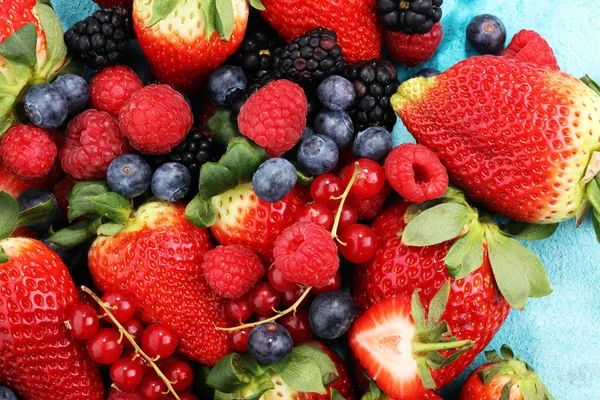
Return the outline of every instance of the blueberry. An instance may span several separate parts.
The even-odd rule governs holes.
[[[297,155],[297,161],[305,172],[311,175],[317,176],[331,171],[337,164],[339,156],[339,151],[335,142],[327,136],[316,134],[303,140],[300,144]]]
[[[0,400],[17,400],[16,394],[10,389],[6,387],[2,386],[0,386]]]
[[[324,106],[331,110],[345,110],[354,102],[356,95],[353,84],[348,80],[340,76],[335,75],[327,78],[319,85],[317,91],[319,99]]]
[[[353,323],[357,316],[356,306],[351,296],[345,292],[339,291],[331,291],[319,295],[313,301],[309,310],[309,323],[314,334],[319,337],[325,339],[335,339],[346,333]]]
[[[208,84],[209,95],[216,104],[222,106],[230,106],[244,95],[247,83],[247,79],[242,69],[236,66],[225,65],[219,68],[211,74]]]
[[[35,188],[24,190],[18,197],[17,200],[19,207],[19,212],[22,212],[31,208],[35,207],[48,201],[52,198],[56,200],[55,196],[47,190]],[[48,217],[43,221],[32,225],[28,225],[28,228],[32,231],[39,234],[46,234],[50,228],[58,223],[60,219],[60,213],[57,203]]]
[[[295,167],[288,160],[281,158],[272,158],[263,163],[254,174],[252,181],[253,188],[259,198],[267,202],[276,202],[282,199],[289,194],[296,185],[297,177],[297,173]]]
[[[185,197],[191,186],[191,176],[189,170],[182,164],[174,162],[170,162],[162,165],[155,171],[152,177],[151,186],[153,194],[161,200],[169,202],[175,202]]]
[[[353,151],[357,158],[367,158],[376,161],[381,161],[386,157],[393,147],[392,136],[385,128],[374,126],[368,128],[363,131],[358,133],[353,144]]]
[[[481,54],[497,54],[504,49],[506,38],[506,29],[502,21],[494,15],[484,14],[474,17],[467,27],[467,39],[472,46]]]
[[[68,103],[68,113],[70,116],[74,116],[85,109],[89,100],[89,85],[83,78],[77,75],[72,75],[62,75],[55,80],[52,85],[60,90],[66,98]]]
[[[63,124],[66,120],[68,115],[68,104],[67,99],[63,93],[57,88],[49,84],[40,84],[32,87],[28,90],[25,96],[25,112],[30,121],[35,125],[42,128],[57,128]]]
[[[427,78],[437,76],[441,74],[441,73],[442,72],[437,69],[433,68],[423,68],[415,74],[415,77],[422,77]]]
[[[71,264],[75,257],[76,249],[74,248],[69,249],[63,248],[55,244],[50,242],[45,239],[42,239],[41,242],[56,253],[63,261],[67,266]],[[3,398],[0,395],[0,400]]]
[[[185,94],[181,92],[180,93],[186,102],[190,107],[191,110],[192,107],[192,103],[189,97]]]
[[[142,157],[132,154],[126,154],[115,158],[111,163],[107,171],[107,183],[113,191],[128,199],[134,198],[140,196],[147,190],[150,185],[152,177],[152,172],[150,167]]]
[[[313,127],[315,133],[327,136],[334,140],[338,147],[342,149],[348,146],[352,141],[354,134],[354,126],[351,118],[345,111],[325,111],[318,114],[317,115],[314,120]]]
[[[286,328],[276,323],[266,323],[255,327],[249,334],[247,345],[250,355],[257,361],[263,364],[272,364],[280,362],[288,358],[291,353],[293,344],[292,339]]]

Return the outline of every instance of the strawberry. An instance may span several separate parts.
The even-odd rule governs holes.
[[[159,7],[154,4],[160,0],[135,0],[133,6],[133,20],[135,33],[139,43],[150,64],[154,76],[162,83],[173,86],[178,90],[191,95],[204,85],[210,73],[227,60],[229,56],[235,52],[244,38],[248,19],[248,6],[245,0],[231,0],[220,2],[218,8],[213,1],[211,10],[206,10],[207,5],[199,0],[182,1],[174,0],[162,0]]]
[[[308,0],[304,1],[296,0],[281,1],[277,0],[263,0],[264,8],[262,15],[270,24],[285,40],[289,41],[318,27],[324,27],[335,32],[345,60],[351,63],[378,58],[381,54],[381,31],[378,21],[375,0]]]
[[[431,31],[425,34],[414,34],[408,35],[400,31],[396,32],[387,30],[384,30],[383,36],[388,50],[393,60],[406,66],[415,66],[425,62],[431,59],[437,50],[441,41],[443,36],[443,32],[441,23],[436,23],[433,27]]]
[[[597,163],[590,163],[593,153],[600,149],[600,97],[581,81],[564,73],[530,63],[503,57],[481,56],[465,60],[436,77],[412,79],[402,84],[391,100],[393,107],[418,142],[436,153],[448,170],[450,181],[465,191],[474,202],[492,211],[516,220],[530,223],[547,224],[561,222],[580,214],[585,215],[586,198],[592,198],[592,204],[600,204],[600,186],[592,179],[599,168]]]
[[[470,340],[457,340],[452,334],[448,324],[441,319],[445,312],[450,292],[450,285],[447,281],[429,302],[428,313],[424,310],[417,290],[411,297],[406,295],[390,297],[375,304],[355,321],[348,335],[351,350],[380,389],[395,400],[404,400],[421,399],[428,395],[430,390],[442,385],[447,381],[447,373],[439,369],[453,363],[455,359],[473,344]],[[446,350],[457,350],[451,354]],[[439,351],[446,351],[444,356]]]
[[[489,363],[484,365],[473,372],[466,381],[460,393],[460,400],[495,400],[499,399],[516,400],[555,400],[539,377],[527,363],[521,361],[520,357],[515,357],[513,351],[504,344],[501,349],[501,357],[494,351],[486,352],[486,357]]]
[[[315,341],[311,341],[310,343],[318,347],[332,360],[335,365],[337,373],[339,378],[325,388],[327,388],[327,395],[314,393],[309,396],[303,397],[301,399],[312,400],[327,400],[331,398],[331,389],[334,389],[347,400],[353,400],[355,397],[354,393],[348,374],[348,372],[343,359],[335,352],[322,343]]]
[[[4,168],[0,162],[0,190],[7,192],[9,194],[16,199],[20,193],[29,188],[39,187],[41,185],[37,185],[35,181],[26,181],[9,171]]]

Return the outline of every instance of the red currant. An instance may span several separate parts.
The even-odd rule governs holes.
[[[338,272],[324,285],[319,287],[315,287],[311,290],[311,294],[315,296],[317,296],[323,293],[331,291],[339,290],[341,287],[341,276],[339,272]]]
[[[161,399],[163,395],[167,390],[167,386],[161,378],[156,375],[152,374],[143,378],[143,379],[136,389],[136,393],[146,400],[157,400]]]
[[[247,344],[249,335],[252,329],[253,328],[246,328],[244,329],[240,329],[230,332],[229,337],[229,342],[233,350],[239,352],[247,352],[248,350]]]
[[[342,231],[349,226],[357,223],[358,219],[358,212],[356,208],[345,203],[343,206],[338,225],[337,233]],[[333,211],[334,219],[337,215],[337,209]]]
[[[123,328],[133,337],[137,344],[140,342],[142,333],[144,329],[143,322],[139,319],[135,317],[123,323],[122,324]],[[124,341],[124,348],[131,348],[134,346],[128,341]]]
[[[193,371],[190,365],[184,361],[178,360],[173,360],[165,365],[163,368],[163,372],[169,381],[176,382],[171,384],[175,391],[182,391],[187,389],[192,383],[194,375]]]
[[[298,286],[297,288],[291,291],[286,292],[282,294],[282,301],[285,306],[290,307],[301,297],[304,292],[305,292],[306,288]],[[310,300],[310,294],[305,297],[305,299],[301,302],[300,307],[307,305]]]
[[[108,328],[101,328],[86,344],[86,346],[89,354],[93,361],[99,364],[110,365],[119,359],[123,351],[123,346],[119,341],[121,337],[120,333],[114,329]]]
[[[174,331],[165,325],[161,324],[155,324],[149,326],[143,331],[141,341],[141,346],[143,350],[149,357],[154,358],[158,357],[163,358],[171,356],[175,351],[177,347],[177,337]]]
[[[332,199],[332,197],[340,197],[344,191],[345,187],[343,180],[335,175],[329,174],[324,174],[315,178],[311,184],[310,191],[313,200],[317,203],[325,205],[330,208],[335,208],[340,204],[340,199]]]
[[[111,312],[117,321],[121,323],[131,319],[135,314],[136,310],[135,303],[130,297],[121,293],[107,293],[102,297],[102,301],[108,304],[111,308]]]
[[[305,220],[311,222],[321,225],[326,230],[330,231],[333,226],[334,221],[334,217],[330,209],[326,206],[322,204],[317,203],[310,205],[304,206],[299,212],[299,221]]]
[[[96,334],[99,328],[99,322],[98,315],[95,309],[88,305],[83,304],[79,304],[72,307],[67,314],[67,320],[69,324],[69,331],[75,339],[84,340],[90,339],[92,337]]]
[[[145,358],[137,353],[135,350],[131,349],[127,349],[123,354],[122,358],[127,358],[133,361],[142,368],[144,374],[154,369],[152,367]]]
[[[359,171],[351,188],[350,192],[357,196],[364,197],[372,197],[378,194],[382,189],[386,183],[385,172],[382,166],[373,160],[364,158],[354,161],[359,164]],[[354,163],[351,163],[343,169],[340,175],[346,186],[349,184],[354,170]]]
[[[290,313],[282,317],[278,322],[288,330],[292,338],[294,345],[297,345],[309,341],[312,335],[309,322],[309,314],[307,310],[300,309],[295,312]]]
[[[278,269],[273,266],[269,269],[268,274],[268,280],[272,287],[278,291],[283,293],[284,292],[294,290],[298,285],[289,281],[283,277],[282,273]]]
[[[251,318],[254,312],[250,307],[250,305],[246,296],[241,297],[236,299],[227,299],[224,306],[225,312],[227,317],[232,321],[236,322],[240,322],[246,321]]]
[[[198,400],[198,398],[194,395],[190,393],[186,392],[182,393],[178,393],[180,400]]]
[[[342,231],[339,238],[342,243],[339,243],[338,246],[343,256],[349,261],[355,263],[360,263],[365,262],[374,257],[377,251],[378,243],[377,237],[373,229],[363,224],[354,224]]]
[[[267,282],[261,282],[248,293],[248,299],[250,306],[257,314],[264,315],[272,315],[278,308],[280,304],[280,294]]]
[[[110,369],[110,376],[113,383],[123,391],[128,392],[132,390],[140,384],[142,380],[144,372],[142,367],[137,363],[129,358],[120,358],[114,363],[112,365]]]

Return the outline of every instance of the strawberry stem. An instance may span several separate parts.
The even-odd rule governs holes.
[[[121,335],[121,340],[124,335],[134,348],[137,354],[141,355],[152,367],[160,378],[161,378],[166,385],[168,390],[165,394],[171,393],[175,398],[177,400],[181,399],[172,387],[172,382],[166,377],[155,363],[158,358],[154,359],[145,354],[133,338],[119,322],[114,316],[111,311],[111,307],[106,305],[95,293],[85,286],[81,286],[81,289],[92,297],[94,301],[100,305],[112,322],[118,329]]]
[[[312,287],[307,287],[306,289],[296,302],[289,308],[267,319],[251,323],[243,324],[235,327],[227,328],[216,327],[217,330],[229,332],[247,328],[252,328],[259,325],[274,321],[291,312],[295,313],[300,305],[309,293]]]
[[[436,343],[413,343],[413,353],[424,353],[437,351],[450,350],[473,345],[472,340],[465,340],[461,341],[456,341]]]
[[[350,180],[342,195],[338,197],[332,199],[341,199],[336,215],[331,233],[332,237],[337,240],[338,239],[337,232],[343,209],[343,206],[352,187],[359,173],[360,168],[360,164],[356,161],[354,164],[354,170]]]

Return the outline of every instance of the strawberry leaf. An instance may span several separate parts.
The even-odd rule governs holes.
[[[45,34],[47,50],[47,56],[44,65],[37,68],[41,68],[40,75],[46,77],[57,71],[64,64],[67,53],[67,48],[63,38],[64,32],[61,24],[53,9],[48,5],[38,2],[36,8],[41,26]]]
[[[99,216],[107,218],[119,224],[125,223],[129,219],[131,210],[129,202],[124,198],[116,193],[112,192],[110,192],[88,197],[86,198],[91,204],[93,206],[94,210]]]
[[[597,210],[593,210],[592,219],[592,221],[597,240],[599,243],[600,241],[600,214]]]
[[[100,236],[109,236],[107,237],[113,236],[120,232],[123,228],[125,224],[119,223],[106,223],[99,226],[96,231],[96,234]]]
[[[415,217],[405,228],[402,238],[402,243],[409,246],[414,246],[423,247],[441,243],[458,237],[465,227],[472,219],[476,218],[476,214],[463,204],[455,203],[443,203],[423,211]]]
[[[71,221],[81,216],[88,214],[95,214],[96,210],[93,204],[89,201],[89,197],[105,194],[111,191],[105,181],[86,181],[76,183],[70,191],[68,197],[69,202],[68,219]]]
[[[252,381],[252,377],[243,370],[243,360],[238,353],[231,353],[220,360],[211,371],[208,376],[206,382],[209,387],[224,393],[233,393],[242,388]]]
[[[86,220],[84,221],[80,221],[72,225],[62,229],[53,234],[47,239],[48,241],[66,249],[73,248],[94,238],[97,236],[88,229],[93,221]]]
[[[265,10],[265,6],[262,4],[261,0],[250,0],[250,6],[258,10],[263,11]]]
[[[296,354],[297,356],[306,358],[310,362],[316,365],[321,373],[323,385],[329,385],[339,378],[336,367],[332,360],[326,353],[316,346],[309,344],[303,344],[295,347],[292,352]]]
[[[415,290],[412,295],[411,302],[411,313],[416,327],[421,327],[425,325],[425,312],[419,295],[417,290]]]
[[[38,205],[29,209],[25,210],[19,214],[19,216],[17,220],[16,227],[19,227],[31,225],[41,222],[48,218],[56,206],[56,201],[54,197],[50,197],[50,199],[44,203]]]
[[[478,223],[474,223],[470,225],[468,232],[462,236],[458,238],[450,248],[446,256],[445,261],[446,265],[451,276],[455,279],[462,279],[481,267],[483,263],[484,252],[483,241],[483,231]]]
[[[546,239],[550,237],[555,233],[559,226],[559,223],[547,224],[532,224],[510,220],[502,231],[510,236],[525,240],[533,241]]]
[[[218,164],[228,169],[235,177],[238,184],[243,183],[250,182],[255,172],[261,164],[260,158],[251,146],[242,138],[232,140],[226,152],[219,161]]]
[[[587,85],[587,86],[591,88],[594,92],[600,96],[600,85],[599,85],[588,75],[587,75],[580,79]]]
[[[229,41],[233,32],[234,28],[234,19],[233,0],[216,0],[216,14],[215,25],[218,32],[220,36],[223,41]]]
[[[417,361],[417,367],[421,382],[424,388],[429,389],[436,389],[436,385],[431,373],[427,359],[423,358]]]
[[[232,109],[223,108],[216,111],[212,118],[207,121],[205,128],[214,135],[218,142],[224,147],[228,147],[230,140],[241,135],[238,128],[236,119],[231,110]]]
[[[238,183],[236,177],[228,168],[216,163],[208,162],[203,165],[200,172],[199,185],[202,199],[207,200],[226,191],[235,187]]]
[[[446,282],[442,287],[435,295],[430,302],[428,312],[427,321],[427,325],[432,328],[439,323],[444,312],[445,312],[449,297],[451,288],[450,281],[446,281]]]
[[[187,206],[185,212],[186,218],[196,226],[202,228],[207,228],[213,225],[215,221],[216,217],[214,211],[211,206],[209,201],[202,198],[201,195],[197,195]]]
[[[19,214],[19,207],[17,202],[11,195],[4,191],[0,191],[0,240],[7,238],[11,235],[15,228],[18,220]]]
[[[205,18],[205,35],[207,39],[211,38],[216,28],[215,23],[217,10],[216,12],[216,0],[201,0],[201,8],[204,14]]]
[[[7,262],[9,259],[9,258],[5,252],[2,246],[0,244],[0,264]]]
[[[156,24],[161,21],[174,11],[178,4],[179,0],[154,0],[152,4],[152,15],[146,27],[150,27]]]
[[[29,68],[33,68],[36,63],[36,49],[37,35],[36,28],[34,23],[28,23],[13,33],[0,44],[0,56],[12,63],[21,64]]]
[[[326,390],[322,380],[321,373],[318,364],[311,359],[303,356],[295,351],[295,347],[289,357],[285,360],[270,366],[270,369],[274,372],[289,386],[297,391],[311,393],[318,393],[325,394]]]

